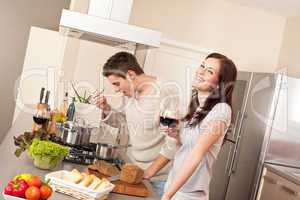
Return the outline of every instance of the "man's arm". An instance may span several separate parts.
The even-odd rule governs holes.
[[[151,178],[164,167],[167,165],[170,160],[166,157],[160,154],[156,160],[145,170],[144,177],[145,179],[149,179]]]

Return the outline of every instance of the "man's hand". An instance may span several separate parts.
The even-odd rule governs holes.
[[[151,172],[150,172],[147,168],[144,172],[143,178],[146,179],[150,179],[152,176]]]
[[[144,174],[143,178],[145,179],[149,179],[156,175],[156,173],[160,171],[163,167],[167,165],[169,161],[169,159],[164,156],[160,154],[152,163],[144,172]]]
[[[111,108],[109,104],[108,105],[107,100],[103,93],[104,92],[101,92],[97,91],[93,97],[93,101],[96,106],[102,110],[103,110],[104,114],[108,114],[110,112]]]
[[[168,196],[167,193],[163,193],[165,194],[163,195],[161,200],[171,200],[171,197]]]

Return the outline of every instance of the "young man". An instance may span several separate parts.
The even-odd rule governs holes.
[[[121,92],[125,97],[125,104],[123,105],[122,112],[112,109],[103,94],[98,94],[96,97],[97,106],[103,110],[104,122],[114,127],[121,129],[121,135],[128,130],[129,136],[129,142],[132,146],[128,151],[128,155],[132,162],[145,170],[144,178],[151,179],[155,188],[156,186],[160,194],[159,187],[163,185],[167,177],[168,168],[167,164],[173,157],[177,148],[175,139],[165,135],[160,132],[160,124],[159,122],[160,114],[166,110],[176,113],[179,105],[179,100],[178,91],[174,84],[163,82],[152,76],[146,75],[138,63],[134,55],[126,52],[119,52],[108,59],[103,68],[103,74],[113,86],[116,92]],[[165,168],[158,173],[158,170],[163,167]]]

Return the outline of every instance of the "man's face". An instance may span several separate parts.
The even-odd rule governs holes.
[[[123,93],[124,96],[132,97],[134,92],[134,88],[132,83],[127,77],[126,79],[120,76],[116,75],[111,75],[107,77],[110,83],[112,84],[115,91],[116,92],[118,93],[119,92]]]

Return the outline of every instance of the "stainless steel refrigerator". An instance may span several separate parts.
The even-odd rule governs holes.
[[[213,176],[210,187],[210,200],[250,200],[255,193],[255,188],[259,171],[258,167],[260,160],[262,148],[264,144],[266,133],[270,130],[272,119],[274,118],[275,110],[277,104],[279,91],[281,85],[282,77],[280,74],[261,73],[243,72],[239,72],[233,96],[233,109],[234,117],[230,128],[227,133],[227,139],[223,146],[213,169]]]
[[[274,119],[268,142],[265,147],[262,153],[261,161],[280,165],[284,165],[292,167],[300,168],[300,127],[300,79],[295,78],[286,76],[283,77],[282,85],[280,91]]]
[[[276,106],[275,113],[270,130],[266,134],[266,138],[263,145],[259,161],[258,170],[256,177],[256,192],[258,187],[261,174],[264,164],[269,164],[283,166],[291,168],[296,168],[300,169],[300,132],[299,134],[300,126],[300,83],[300,79],[290,77],[283,75],[282,77],[281,86],[279,90],[278,100]],[[254,193],[252,200],[254,200],[257,193]]]

